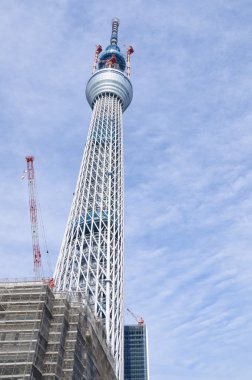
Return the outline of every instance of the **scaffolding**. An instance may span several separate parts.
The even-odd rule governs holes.
[[[53,292],[48,285],[48,281],[5,281],[0,284],[0,379],[46,379],[65,380],[70,379],[81,380],[116,380],[114,361],[106,342],[104,328],[100,322],[94,318],[88,305],[83,303],[80,293]]]

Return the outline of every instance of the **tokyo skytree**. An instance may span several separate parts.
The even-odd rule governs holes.
[[[133,94],[132,85],[129,79],[130,73],[130,56],[134,49],[129,45],[125,59],[117,44],[119,19],[112,19],[112,33],[109,46],[102,52],[101,46],[97,45],[92,75],[87,84],[86,95],[89,104],[92,109],[92,115],[88,135],[72,205],[54,275],[56,289],[60,291],[79,292],[88,303],[97,319],[105,326],[107,341],[115,360],[118,379],[123,380],[123,305],[124,297],[123,293],[124,259],[124,198],[123,151],[122,115],[131,102]]]

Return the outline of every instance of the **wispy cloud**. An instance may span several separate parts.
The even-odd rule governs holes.
[[[89,77],[96,42],[106,46],[109,38],[111,17],[118,16],[121,20],[119,40],[122,49],[124,44],[133,44],[135,51],[132,60],[132,80],[134,88],[134,100],[124,116],[126,237],[126,304],[146,319],[150,337],[151,378],[158,380],[250,380],[252,376],[251,355],[252,315],[251,295],[252,258],[251,251],[252,203],[251,199],[252,101],[252,70],[251,27],[252,7],[249,1],[212,0],[207,2],[163,1],[94,2],[65,0],[23,1],[14,0],[0,4],[0,76],[1,132],[0,151],[2,184],[0,190],[1,207],[0,222],[1,277],[32,276],[32,258],[29,225],[27,186],[20,178],[25,165],[24,158],[25,154],[34,154],[41,206],[53,265],[56,260],[71,202],[86,136],[91,112],[85,100],[85,84]]]

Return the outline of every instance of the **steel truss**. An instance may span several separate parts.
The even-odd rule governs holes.
[[[123,207],[123,156],[122,117],[123,105],[120,99],[116,94],[108,93],[102,93],[94,102],[91,122],[76,189],[56,269],[55,274],[55,280],[58,291],[66,291],[81,292],[83,296],[88,302],[96,317],[103,323],[106,328],[107,341],[116,360],[117,372],[121,379],[123,356],[123,250],[124,246],[123,227],[124,222]]]

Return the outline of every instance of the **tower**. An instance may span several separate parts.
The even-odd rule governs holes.
[[[112,33],[109,46],[101,54],[101,46],[98,44],[93,74],[87,83],[86,94],[88,102],[92,109],[92,114],[88,136],[73,201],[54,276],[57,290],[64,291],[80,292],[91,308],[95,316],[105,326],[107,342],[115,359],[118,378],[122,380],[123,374],[123,280],[124,218],[123,199],[124,195],[123,182],[123,150],[122,127],[122,115],[129,105],[132,99],[133,93],[131,82],[125,73],[126,67],[126,62],[117,44],[119,19],[112,19]]]

